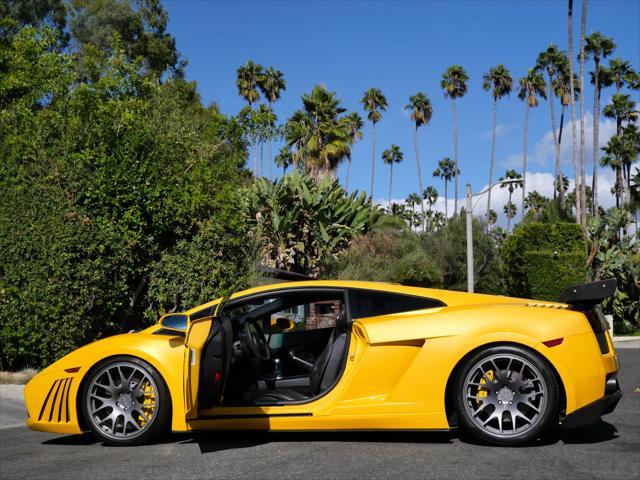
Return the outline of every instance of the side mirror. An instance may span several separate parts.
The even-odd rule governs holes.
[[[159,323],[165,328],[185,332],[187,328],[188,321],[188,317],[186,314],[176,313],[174,314],[169,314],[165,315],[161,318]]]
[[[275,328],[281,332],[286,332],[291,330],[295,327],[295,323],[290,319],[285,317],[279,317],[275,319]],[[274,326],[274,322],[272,320],[272,327]]]

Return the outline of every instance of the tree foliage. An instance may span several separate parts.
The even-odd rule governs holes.
[[[246,151],[237,125],[212,109],[202,107],[193,85],[178,79],[161,83],[138,61],[132,61],[117,36],[109,51],[92,51],[90,62],[101,73],[91,82],[77,73],[74,55],[56,49],[57,36],[53,29],[26,27],[0,45],[3,69],[9,73],[0,80],[0,198],[12,200],[0,202],[0,340],[2,344],[2,367],[42,366],[84,342],[106,334],[142,325],[145,312],[147,320],[164,311],[186,307],[214,294],[245,269],[247,253],[241,204],[243,163]]]

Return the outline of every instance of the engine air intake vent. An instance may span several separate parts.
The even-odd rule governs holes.
[[[526,307],[544,308],[559,309],[568,309],[567,305],[555,303],[535,302],[530,302],[526,304]]]

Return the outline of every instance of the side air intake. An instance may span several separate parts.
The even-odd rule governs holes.
[[[54,381],[44,401],[39,414],[38,421],[61,423],[69,423],[70,419],[69,412],[69,394],[73,379],[71,376],[66,378],[60,379]]]

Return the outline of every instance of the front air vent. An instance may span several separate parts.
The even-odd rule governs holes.
[[[61,423],[69,423],[70,419],[69,412],[69,394],[73,379],[71,376],[66,378],[60,379],[54,381],[44,401],[39,414],[38,421]]]

